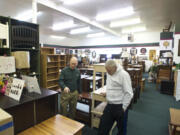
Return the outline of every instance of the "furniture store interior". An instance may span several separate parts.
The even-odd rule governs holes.
[[[88,0],[0,0],[0,135],[180,135],[180,15],[179,0]]]

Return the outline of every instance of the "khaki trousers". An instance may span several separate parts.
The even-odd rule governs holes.
[[[73,119],[75,118],[76,110],[77,101],[78,97],[78,92],[76,89],[75,91],[67,93],[63,92],[65,91],[61,92],[60,103],[60,108],[61,114],[70,118]]]

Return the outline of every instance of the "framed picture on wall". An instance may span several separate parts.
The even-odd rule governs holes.
[[[149,60],[153,61],[152,60],[156,57],[156,50],[149,50]]]
[[[132,55],[136,55],[137,53],[137,49],[135,48],[131,48],[130,51],[131,56]]]
[[[122,48],[122,52],[124,52],[128,50],[126,49],[128,48],[124,47]]]
[[[141,54],[144,54],[142,55],[146,54],[147,51],[146,48],[141,48],[140,50]]]

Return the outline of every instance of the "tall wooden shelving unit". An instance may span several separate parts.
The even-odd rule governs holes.
[[[97,64],[93,65],[94,70],[93,75],[93,86],[92,101],[92,105],[91,109],[92,107],[91,114],[91,127],[94,127],[99,128],[100,120],[100,119],[103,114],[104,108],[105,108],[107,104],[106,97],[105,97],[100,93],[102,92],[106,92],[106,89],[104,85],[104,74],[106,73],[105,64],[103,63],[101,64]],[[102,74],[102,87],[96,90],[96,72],[101,72]],[[109,130],[109,135],[112,135],[112,132],[115,126],[116,126],[116,122],[114,122],[114,123],[110,131]],[[95,106],[95,101],[100,101],[101,103],[99,105]]]
[[[59,83],[60,70],[64,68],[66,65],[66,55],[64,55],[54,54],[54,48],[49,48],[45,47],[47,48],[41,48],[41,70],[42,78],[41,78],[42,80],[41,87],[50,89],[55,90],[59,89],[59,85],[58,81]]]
[[[106,98],[99,93],[98,92],[100,89],[100,91],[103,90],[104,86],[104,73],[106,72],[105,67],[105,65],[103,64],[97,64],[93,65],[94,70],[93,73],[93,90],[92,97],[91,118],[91,127],[95,127],[97,128],[99,127],[100,119],[100,118],[103,113],[104,108],[106,104]],[[95,76],[96,78],[96,72],[101,72],[102,74],[102,88],[98,89],[97,91],[96,89],[96,81]],[[103,102],[101,103],[97,106],[95,106],[95,101],[99,101]]]
[[[0,16],[0,23],[3,24],[8,24],[8,29],[7,33],[9,33],[9,36],[6,41],[6,44],[8,44],[8,47],[0,47],[0,54],[1,56],[5,55],[6,56],[10,56],[11,54],[11,52],[20,51],[28,51],[30,55],[30,68],[28,69],[20,69],[16,70],[16,72],[18,75],[25,75],[32,76],[36,76],[40,83],[40,57],[39,38],[39,25],[27,22],[25,22],[21,21],[6,17]],[[19,77],[21,76],[17,76]]]

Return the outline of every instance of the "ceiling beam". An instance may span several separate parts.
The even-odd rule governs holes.
[[[53,9],[65,14],[72,17],[77,19],[88,24],[100,29],[109,33],[115,36],[121,37],[120,36],[120,34],[116,32],[111,29],[109,29],[109,28],[102,25],[94,21],[92,21],[86,17],[72,11],[61,6],[59,6],[55,3],[49,0],[38,0],[38,3]]]

